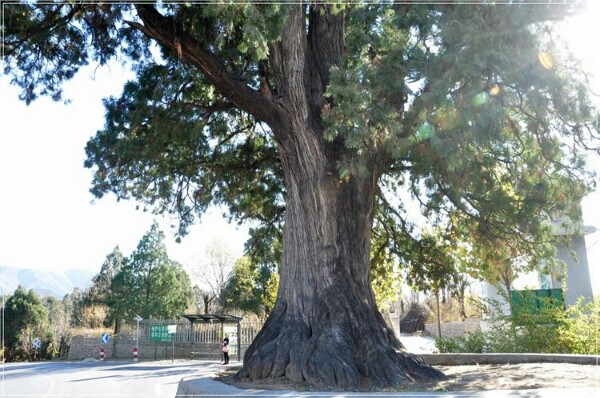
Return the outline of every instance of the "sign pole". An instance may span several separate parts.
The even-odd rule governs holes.
[[[33,342],[34,353],[33,360],[34,361],[36,361],[37,355],[37,350],[41,348],[41,339],[39,338],[35,338]]]
[[[141,320],[143,320],[143,318],[138,315],[137,314],[134,318],[134,319],[137,323],[136,330],[136,351],[138,354],[139,356],[139,325]]]
[[[177,327],[176,323],[175,325],[168,325],[167,327],[167,331],[171,338],[172,346],[172,362],[174,362],[174,344]]]
[[[238,318],[237,325],[237,353],[238,361],[241,361],[241,348],[242,350],[241,341],[241,328],[240,321]]]

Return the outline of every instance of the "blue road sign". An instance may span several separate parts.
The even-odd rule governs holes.
[[[35,338],[33,342],[33,348],[38,349],[42,348],[41,347],[41,340],[39,338]]]
[[[106,344],[109,342],[109,334],[107,333],[103,333],[101,336],[101,343]]]

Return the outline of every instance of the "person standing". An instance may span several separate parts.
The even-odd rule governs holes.
[[[223,360],[222,364],[228,364],[229,362],[229,337],[226,333],[225,336],[223,340],[222,346]]]

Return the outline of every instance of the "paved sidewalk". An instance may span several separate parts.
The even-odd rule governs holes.
[[[600,398],[600,388],[571,388],[516,390],[497,390],[454,392],[408,392],[394,393],[340,392],[301,392],[286,390],[241,389],[213,380],[213,376],[224,367],[215,363],[208,363],[202,369],[197,376],[184,377],[180,382],[176,398],[191,397],[221,397],[225,396],[248,397],[268,396],[287,397],[334,397],[338,398],[349,397],[374,397],[435,398],[439,397],[448,398],[465,398],[469,397],[480,398],[519,397],[526,398],[561,398],[565,397],[580,398]],[[240,365],[232,361],[231,366]]]

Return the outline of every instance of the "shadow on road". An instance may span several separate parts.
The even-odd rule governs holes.
[[[128,375],[127,377],[134,377],[138,378],[164,376],[181,374],[186,375],[217,365],[217,362],[197,362],[193,363],[187,362],[180,363],[176,362],[167,364],[163,363],[159,364],[145,363],[122,363],[110,361],[108,362],[94,361],[62,362],[55,361],[51,362],[42,362],[14,363],[2,364],[1,371],[5,378],[15,378],[30,377],[31,373],[49,375],[61,373],[75,373],[91,369],[95,369],[101,371],[113,372],[115,371],[128,373],[135,372],[146,372],[142,375]],[[116,377],[114,375],[106,377]]]

